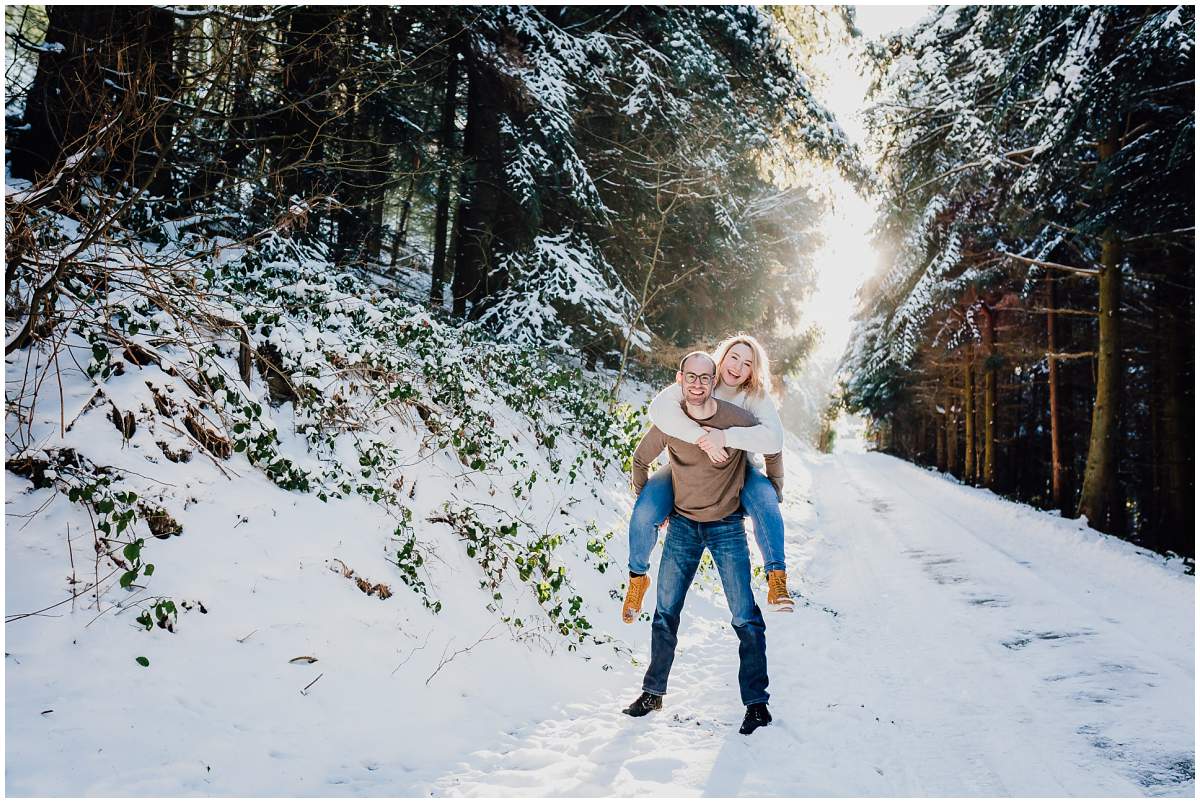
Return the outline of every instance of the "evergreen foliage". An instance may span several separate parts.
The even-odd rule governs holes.
[[[450,7],[215,7],[147,10],[154,23],[57,6],[39,23],[36,10],[9,13],[10,42],[19,68],[8,73],[13,176],[55,187],[56,202],[70,208],[85,201],[59,191],[87,176],[99,176],[118,218],[156,227],[239,240],[288,216],[293,226],[330,245],[334,263],[371,265],[386,274],[405,266],[434,272],[436,293],[449,278],[452,310],[520,341],[570,345],[611,362],[647,347],[651,333],[682,346],[712,340],[740,327],[767,333],[790,322],[813,277],[806,257],[815,238],[816,203],[804,190],[777,182],[763,165],[780,152],[829,161],[860,182],[865,174],[856,152],[809,89],[800,48],[780,20],[756,8]],[[124,51],[142,54],[124,85],[111,81],[106,95],[86,96],[89,116],[69,132],[54,123],[78,99],[45,92],[47,80],[76,81],[89,70],[111,69],[115,51],[85,44],[120,26]],[[121,161],[132,142],[141,155],[135,171]],[[166,59],[173,65],[169,77],[151,68]],[[166,82],[152,95],[140,90],[151,81]],[[73,138],[75,129],[92,131],[92,140]]]
[[[1149,473],[1117,459],[1117,452],[1143,463],[1187,461],[1171,471],[1190,476],[1191,455],[1164,455],[1159,445],[1142,445],[1151,427],[1143,408],[1191,391],[1146,384],[1150,374],[1191,372],[1195,357],[1176,343],[1193,321],[1190,302],[1183,310],[1160,291],[1171,286],[1192,294],[1194,242],[1194,9],[1182,7],[1062,6],[938,6],[919,26],[876,45],[871,131],[883,159],[881,213],[875,236],[889,264],[862,292],[861,318],[845,357],[847,402],[883,421],[910,419],[923,407],[939,421],[962,412],[957,364],[979,364],[988,393],[999,377],[1026,395],[1046,376],[1049,361],[1097,355],[1098,382],[1073,394],[1077,420],[1093,420],[1090,444],[1069,444],[1082,492],[1077,504],[1096,526],[1146,539],[1161,548],[1191,549],[1186,541],[1158,528],[1187,527],[1195,514],[1182,510],[1165,517],[1166,496],[1191,492],[1140,478]],[[1050,323],[1073,348],[1037,350],[1047,326],[1035,313],[1056,314],[1067,316],[1099,307],[1100,331],[1083,316]],[[1157,330],[1149,340],[1126,326],[1118,339],[1115,321],[1140,319]],[[1041,414],[1015,413],[1016,443]],[[1049,503],[1037,482],[1018,493]],[[1119,470],[1127,493],[1118,499],[1112,474]],[[1064,364],[1071,384],[1092,384]],[[1180,420],[1171,438],[1186,437],[1187,422]],[[1022,485],[1011,477],[998,483],[1002,490]],[[995,331],[1010,341],[996,352]],[[1090,413],[1085,394],[1096,393]],[[933,427],[919,440],[931,444]]]

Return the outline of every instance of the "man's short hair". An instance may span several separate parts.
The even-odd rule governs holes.
[[[712,373],[715,374],[717,369],[716,363],[714,359],[708,352],[701,350],[697,350],[689,353],[681,359],[678,370],[680,373],[684,373],[684,365],[689,359],[695,356],[701,356],[708,360],[712,365],[713,369]]]

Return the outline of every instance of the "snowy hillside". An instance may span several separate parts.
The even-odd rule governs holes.
[[[392,731],[409,734],[405,754],[439,761],[474,743],[472,734],[448,725],[473,714],[466,689],[486,700],[505,699],[515,683],[557,663],[605,666],[629,662],[630,648],[612,636],[605,614],[624,591],[610,528],[628,515],[625,463],[640,425],[635,407],[607,400],[611,376],[584,374],[562,355],[494,341],[475,325],[446,323],[362,274],[334,269],[321,249],[271,235],[249,249],[234,246],[193,252],[178,244],[131,254],[109,246],[93,255],[106,270],[94,285],[73,278],[55,300],[69,326],[59,338],[14,351],[6,361],[6,625],[9,791],[50,794],[156,791],[312,792],[334,765],[314,758],[303,743],[323,744],[337,765],[356,742],[368,764]],[[507,700],[473,716],[485,727],[511,724],[519,701]],[[181,266],[177,274],[148,275],[145,262],[158,259]],[[494,685],[475,681],[480,656],[498,671]],[[278,774],[255,764],[258,753],[281,762]],[[650,388],[631,387],[639,405]]]
[[[521,504],[492,478],[466,472],[456,458],[442,454],[419,458],[410,433],[413,461],[396,475],[413,515],[412,527],[428,558],[419,575],[440,608],[436,614],[404,582],[396,563],[396,521],[380,506],[359,498],[329,500],[281,489],[246,464],[220,465],[199,455],[186,464],[158,463],[155,480],[184,502],[178,514],[184,534],[144,546],[158,569],[128,592],[118,589],[106,562],[101,564],[102,612],[98,614],[88,594],[7,625],[7,791],[17,794],[331,794],[339,783],[352,783],[357,791],[397,791],[447,761],[475,749],[490,736],[532,720],[543,708],[584,693],[583,679],[629,663],[629,649],[620,642],[597,645],[591,637],[578,647],[555,631],[513,572],[493,590],[469,548],[446,524],[428,521],[444,514],[444,503],[472,500],[483,517],[494,511],[545,527],[560,506],[570,506],[575,516],[615,526],[627,503],[615,478],[572,506],[569,489]],[[6,615],[37,611],[70,595],[67,577],[90,583],[95,561],[87,513],[64,498],[9,474],[7,490]],[[580,541],[563,547],[570,582],[590,604],[581,612],[596,621],[596,641],[615,624],[609,593],[621,593],[622,572],[595,570],[605,558]],[[135,618],[162,596],[180,607],[172,630],[141,627]],[[109,443],[115,430],[103,413],[81,419],[75,428],[84,443]],[[152,447],[134,437],[126,449],[92,453],[116,464],[130,464]],[[526,620],[519,627],[501,621],[503,616]]]

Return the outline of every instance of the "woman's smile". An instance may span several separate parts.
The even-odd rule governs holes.
[[[731,387],[739,387],[749,380],[754,364],[754,355],[749,346],[743,343],[739,343],[728,349],[722,361],[720,372],[722,384]]]

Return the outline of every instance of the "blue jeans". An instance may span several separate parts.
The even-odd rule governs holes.
[[[716,522],[695,522],[676,514],[672,514],[659,570],[656,606],[652,626],[651,659],[643,681],[643,691],[661,695],[666,693],[669,674],[673,663],[682,608],[705,548],[709,550],[720,576],[722,586],[732,617],[732,624],[739,640],[739,685],[742,704],[767,703],[769,697],[764,619],[753,597],[750,582],[750,566],[742,515],[738,513]]]
[[[675,509],[669,464],[661,468],[650,477],[636,500],[629,524],[629,570],[637,575],[649,572],[649,558],[658,536],[658,527]],[[741,494],[742,505],[754,523],[754,534],[767,571],[786,570],[784,551],[784,527],[777,494],[774,487],[762,471],[748,464],[746,478]]]

